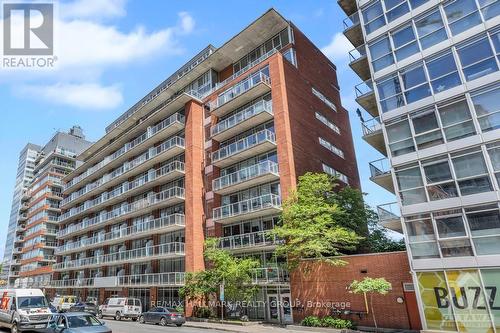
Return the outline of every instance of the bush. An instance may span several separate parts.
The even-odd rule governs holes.
[[[334,318],[330,316],[325,316],[321,321],[321,326],[323,327],[327,327],[341,329],[349,329],[353,328],[353,325],[351,321],[346,319]]]
[[[318,317],[314,316],[309,316],[305,318],[304,318],[301,323],[302,326],[315,327],[319,327],[323,325],[321,325],[321,321]]]
[[[197,307],[195,311],[195,317],[202,318],[209,318],[214,317],[214,314],[211,308],[207,307]]]

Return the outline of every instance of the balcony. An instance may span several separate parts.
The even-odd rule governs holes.
[[[18,254],[22,253],[22,247],[17,247],[13,249],[13,254]]]
[[[391,174],[391,168],[389,160],[386,157],[378,160],[369,163],[371,175],[370,180],[377,184],[385,189],[390,192],[395,193],[394,186]]]
[[[268,194],[219,207],[213,209],[213,218],[214,222],[223,223],[231,223],[239,220],[250,219],[262,216],[279,214],[281,211],[281,197],[278,195],[272,194]]]
[[[52,288],[101,288],[124,287],[128,286],[135,287],[166,286],[180,286],[184,285],[184,272],[172,272],[170,273],[162,273],[142,274],[123,276],[100,277],[90,278],[69,279],[57,280],[52,280],[50,284]]]
[[[272,105],[271,101],[261,100],[244,109],[218,123],[211,128],[211,138],[220,142],[221,142],[260,124],[273,119]]]
[[[403,233],[402,228],[400,214],[400,210],[398,205],[395,201],[394,203],[390,203],[377,206],[377,210],[379,219],[379,224],[386,228],[394,231],[399,233]]]
[[[387,156],[386,146],[379,117],[368,120],[362,123],[363,139],[369,144],[385,156]]]
[[[166,259],[184,256],[184,243],[176,242],[163,244],[154,246],[122,251],[109,254],[67,261],[53,265],[53,269],[56,271],[61,271],[75,269],[79,270],[83,268],[95,267],[112,265],[124,263],[129,263],[154,260],[157,259]]]
[[[373,83],[370,79],[366,81],[361,83],[355,86],[356,102],[362,107],[373,117],[378,117],[379,113],[375,96],[373,88]]]
[[[276,148],[275,134],[269,130],[266,129],[239,140],[224,147],[212,153],[212,164],[220,168],[223,168],[240,161],[263,153]]]
[[[226,250],[230,250],[235,253],[242,252],[249,250],[273,250],[277,245],[283,242],[274,235],[268,235],[268,231],[260,231],[256,232],[243,234],[225,237],[220,238],[219,247]]]
[[[77,242],[69,242],[62,246],[59,246],[56,250],[56,254],[63,255],[72,252],[78,252],[98,245],[101,246],[109,245],[122,242],[128,240],[146,237],[154,234],[158,234],[167,232],[171,232],[183,229],[185,225],[185,216],[182,214],[174,214],[163,217],[125,228],[109,232],[104,234],[89,238],[84,238]]]
[[[359,18],[359,12],[355,12],[344,19],[343,24],[344,28],[343,32],[345,36],[351,43],[355,47],[361,46],[364,42],[362,31]]]
[[[232,87],[220,94],[215,101],[211,102],[210,105],[211,113],[219,117],[221,117],[233,110],[234,110],[271,91],[270,78],[265,74],[259,71],[259,72],[253,74],[241,81],[237,83]]]
[[[174,205],[184,201],[184,188],[174,187],[164,191],[150,195],[146,198],[134,202],[127,205],[78,223],[59,230],[57,236],[61,238],[65,238],[69,236],[89,232],[87,231],[98,229],[109,223],[117,223],[126,219],[134,217],[156,209],[158,209]]]
[[[29,207],[27,203],[25,202],[23,202],[20,206],[19,210],[21,211],[19,212],[24,212],[29,209]]]
[[[223,195],[238,191],[242,189],[252,187],[279,179],[278,168],[278,164],[272,161],[268,160],[255,165],[249,166],[238,171],[213,180],[212,189],[215,193]]]
[[[19,214],[18,220],[19,222],[23,222],[27,220],[27,214],[25,213],[21,214]]]
[[[356,0],[338,0],[337,2],[340,7],[347,15],[351,15],[355,13],[358,9],[357,7]]]
[[[349,65],[354,72],[364,81],[365,81],[371,78],[370,68],[368,62],[365,45],[361,45],[356,48],[350,51],[349,54],[350,61]]]
[[[254,269],[252,276],[252,284],[259,285],[289,285],[290,279],[289,273],[286,269],[279,267],[265,267],[261,268]]]

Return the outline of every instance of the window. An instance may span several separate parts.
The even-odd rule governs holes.
[[[336,133],[339,134],[340,134],[340,129],[334,123],[329,120],[319,112],[317,112],[315,113],[316,119],[317,119],[327,126]]]
[[[489,41],[487,37],[485,37],[479,40],[457,48],[458,55],[462,64],[464,73],[467,81],[469,81],[483,76],[499,70]]]
[[[423,243],[418,243],[410,244],[410,249],[412,254],[412,258],[415,259],[421,259],[438,258],[440,257],[439,252],[439,250],[436,243],[434,242],[427,242]]]
[[[415,134],[415,141],[418,149],[421,149],[433,146],[444,142],[439,124],[434,110],[429,111],[425,111],[415,115],[411,118]]]
[[[372,65],[375,72],[380,70],[394,63],[394,58],[392,52],[392,48],[389,41],[389,37],[385,37],[371,44],[370,43],[369,48],[372,61]]]
[[[390,151],[392,156],[397,156],[416,151],[413,140],[411,131],[408,120],[404,120],[397,123],[386,126],[386,130],[388,138]]]
[[[384,0],[385,7],[387,12],[386,11],[386,15],[388,22],[391,22],[401,16],[408,12],[409,12],[409,7],[408,3],[404,0]]]
[[[447,141],[452,141],[476,134],[475,128],[472,119],[467,102],[463,100],[442,106],[438,106],[438,113],[439,113],[443,129]]]
[[[394,76],[390,78],[381,82],[377,82],[377,87],[379,95],[381,107],[383,112],[390,111],[405,105],[398,76]]]
[[[312,88],[312,93],[316,96],[322,101],[329,107],[336,112],[337,112],[337,109],[333,102],[332,102],[327,98],[320,92],[316,89],[313,86]]]
[[[444,6],[444,10],[446,14],[452,34],[456,35],[472,27],[481,23],[481,19],[477,8],[475,0],[457,0],[450,2]]]
[[[412,103],[425,97],[430,96],[431,92],[429,86],[427,82],[426,75],[424,70],[423,65],[419,65],[419,66],[405,70],[401,74],[404,90],[404,95],[408,104]]]
[[[398,31],[392,33],[392,38],[395,50],[395,56],[398,61],[408,57],[418,52],[419,50],[413,29],[412,24]]]
[[[365,29],[367,34],[370,34],[372,32],[385,25],[386,23],[381,3],[378,1],[370,6],[362,10],[363,20],[365,24]]]
[[[342,158],[344,158],[344,154],[342,150],[331,144],[331,143],[320,137],[319,136],[319,141],[321,145],[329,150],[338,156]]]
[[[295,48],[290,48],[283,53],[283,57],[289,62],[296,67],[297,67],[296,53],[294,49]]]
[[[466,236],[465,226],[461,215],[455,216],[437,219],[436,218],[436,223],[438,234],[440,238],[446,238],[455,237]]]
[[[453,157],[452,155],[452,160],[460,191],[462,195],[467,195],[484,192],[491,191],[492,189],[484,159],[481,151],[477,151],[463,156]]]
[[[448,240],[439,242],[441,248],[441,252],[444,257],[455,257],[472,256],[473,254],[471,245],[469,239],[457,239],[455,240]]]
[[[495,0],[479,0],[480,9],[482,13],[485,20],[487,20],[497,16],[500,15],[500,2]]]
[[[415,21],[416,30],[419,37],[420,44],[423,50],[424,49],[428,48],[438,43],[447,39],[447,34],[439,10],[435,10],[434,12],[420,19]]]
[[[472,236],[479,236],[496,235],[500,234],[500,214],[497,207],[497,209],[491,211],[487,211],[472,213],[467,213],[467,218],[471,232]]]
[[[423,163],[423,167],[427,183],[427,192],[431,201],[444,199],[458,196],[458,193],[455,182],[452,176],[449,164],[447,157],[446,159],[439,159],[428,161]]]
[[[338,178],[338,179],[346,184],[349,184],[348,177],[342,173],[323,163],[322,166],[324,172],[330,175]]]
[[[408,169],[402,170],[396,172],[396,177],[398,185],[399,190],[399,194],[401,198],[403,205],[408,205],[425,202],[427,201],[423,185],[422,177],[418,166],[415,166]]]
[[[496,129],[500,127],[500,86],[498,86],[486,91],[480,92],[471,96],[476,114],[477,115],[480,126],[483,131],[490,131]]]
[[[410,220],[409,218],[405,218],[405,222],[408,239],[411,242],[425,241],[434,240],[435,236],[433,227],[432,222],[428,214],[425,216],[419,217],[415,220]]]
[[[495,176],[497,180],[497,183],[500,187],[500,142],[496,142],[491,144],[487,145],[488,148],[488,152],[493,169],[495,173]]]
[[[435,93],[438,93],[459,85],[461,84],[461,80],[456,66],[454,58],[451,52],[450,52],[434,59],[426,61],[426,64],[428,71],[432,88]]]

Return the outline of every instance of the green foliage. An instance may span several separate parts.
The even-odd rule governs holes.
[[[323,173],[307,173],[299,178],[297,189],[289,194],[289,198],[283,203],[282,224],[268,232],[286,241],[277,247],[276,252],[277,256],[287,256],[290,270],[296,268],[301,258],[314,258],[335,265],[342,265],[346,263],[342,260],[330,257],[342,255],[346,251],[353,251],[362,238],[349,226],[343,225],[348,219],[344,210],[339,205],[334,189],[337,185],[335,179]]]
[[[301,323],[302,326],[315,327],[320,327],[321,325],[321,321],[318,317],[314,316],[308,316],[303,319]]]
[[[375,278],[365,277],[362,281],[355,280],[350,284],[349,288],[351,293],[359,294],[364,293],[376,293],[384,295],[390,291],[392,287],[391,283],[383,278]]]
[[[195,308],[194,315],[195,317],[200,318],[211,318],[215,317],[215,313],[213,311],[210,307],[203,306]]]
[[[216,293],[218,290],[218,280],[213,272],[209,270],[194,272],[189,272],[185,273],[185,282],[184,286],[180,288],[179,293],[182,298],[186,298],[187,301],[191,301],[200,300],[201,302],[205,302],[209,299],[210,295]]]
[[[327,316],[321,319],[321,326],[324,327],[334,328],[341,329],[351,329],[353,328],[353,324],[350,320],[337,318],[334,318],[330,316]]]
[[[375,217],[368,220],[369,234],[367,241],[370,251],[376,253],[383,252],[404,251],[406,248],[404,241],[404,239],[397,240],[391,239],[388,235],[387,229],[383,228],[378,222],[378,218],[375,212]]]

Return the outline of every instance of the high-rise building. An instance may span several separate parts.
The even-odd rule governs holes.
[[[18,211],[16,223],[9,232],[7,238],[5,260],[10,260],[9,285],[16,287],[49,286],[51,280],[52,270],[52,265],[55,261],[54,251],[56,244],[57,225],[60,212],[59,204],[62,199],[62,185],[61,178],[70,173],[77,165],[76,156],[91,144],[85,138],[80,127],[74,125],[68,133],[57,132],[45,146],[41,147],[29,144],[24,148],[20,155],[20,164],[18,170],[18,179],[19,191],[16,185],[16,191],[14,195],[13,212]],[[20,185],[24,177],[23,187]]]
[[[357,102],[374,118],[363,122],[364,139],[385,157],[370,164],[372,180],[397,195],[397,203],[378,206],[381,223],[394,230],[404,232],[424,327],[428,330],[490,332],[500,332],[500,250],[500,162],[500,36],[500,1],[466,0],[435,1],[431,0],[338,0],[339,5],[349,17],[344,22],[344,34],[355,47],[351,54],[350,66],[363,81],[356,89]]]
[[[359,182],[348,115],[341,105],[335,66],[292,24],[272,8],[219,48],[208,46],[106,128],[106,134],[79,156],[84,163],[66,177],[58,237],[59,241],[53,286],[58,294],[79,294],[82,298],[96,297],[102,302],[113,295],[140,297],[146,309],[154,302],[181,302],[178,291],[184,282],[184,273],[204,270],[203,245],[206,236],[221,236],[220,246],[239,255],[259,258],[262,266],[254,272],[254,283],[261,287],[257,299],[275,305],[273,309],[263,304],[252,309],[249,314],[252,318],[292,321],[291,307],[278,310],[276,301],[290,299],[290,281],[287,273],[272,253],[278,241],[263,233],[274,226],[283,199],[296,184],[297,177],[308,171],[326,172],[339,178],[341,182],[359,188]]]

